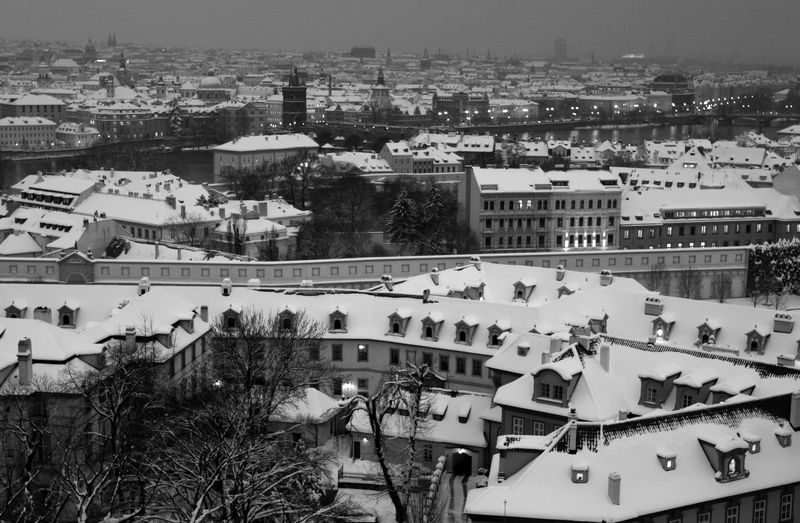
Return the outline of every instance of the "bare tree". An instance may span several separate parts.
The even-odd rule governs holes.
[[[34,377],[30,385],[7,385],[3,387],[2,395],[5,406],[0,415],[2,423],[1,456],[4,461],[2,474],[0,478],[0,521],[36,522],[55,521],[65,508],[65,498],[57,487],[53,486],[54,470],[53,462],[57,460],[59,447],[56,443],[60,434],[73,430],[74,424],[69,407],[69,395],[65,395],[63,385],[51,380],[45,380]]]
[[[206,221],[202,214],[198,212],[190,212],[182,216],[172,216],[166,222],[171,234],[171,238],[177,242],[186,244],[193,247],[204,246],[206,237],[203,233],[203,225]]]
[[[685,298],[696,299],[700,297],[700,293],[702,282],[702,278],[701,273],[691,264],[683,267],[677,276],[680,296]]]
[[[412,505],[420,509],[423,505],[414,497],[423,471],[417,462],[419,437],[426,431],[425,405],[429,400],[430,389],[435,378],[433,371],[425,364],[419,366],[409,363],[407,368],[391,369],[388,376],[374,394],[367,396],[355,396],[353,416],[366,416],[373,441],[374,449],[385,488],[394,507],[396,522],[401,523],[412,520]],[[392,415],[399,409],[403,411],[403,427],[398,427],[398,416]]]
[[[664,294],[668,294],[672,276],[666,268],[665,264],[662,262],[651,266],[647,274],[648,284],[650,290]]]
[[[712,283],[713,296],[718,299],[720,303],[724,303],[725,299],[731,295],[731,289],[732,281],[729,275],[725,272],[719,272],[714,275]]]
[[[324,452],[287,439],[284,430],[272,430],[270,423],[276,410],[302,400],[308,387],[332,380],[332,367],[315,356],[322,328],[302,313],[283,311],[270,316],[254,308],[220,315],[213,323],[212,353],[210,364],[211,376],[205,401],[198,405],[184,405],[172,408],[167,419],[154,424],[152,450],[147,458],[148,489],[154,500],[146,519],[181,522],[223,521],[228,522],[283,521],[320,521],[330,519],[342,509],[342,503],[328,503],[330,457]]]
[[[107,343],[98,368],[68,373],[72,386],[80,395],[84,404],[83,427],[62,440],[63,453],[58,472],[63,488],[76,512],[75,521],[88,522],[92,513],[113,514],[119,522],[129,520],[143,512],[146,502],[142,499],[123,503],[120,499],[138,474],[134,449],[142,446],[143,442],[136,437],[141,435],[140,428],[150,411],[160,385],[157,368],[159,363],[152,322],[149,318],[142,318],[138,336],[121,334]]]

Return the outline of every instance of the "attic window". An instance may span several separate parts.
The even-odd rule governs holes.
[[[287,309],[278,314],[278,322],[280,329],[285,330],[290,330],[294,327],[295,319],[295,314],[291,311]]]
[[[329,318],[329,332],[346,333],[347,331],[347,314],[339,309],[337,309],[330,313]]]
[[[676,463],[677,457],[675,452],[671,450],[664,448],[659,448],[657,451],[657,457],[662,467],[666,471],[673,471],[676,467]]]
[[[389,322],[389,329],[387,333],[390,335],[403,337],[405,336],[406,328],[410,319],[410,317],[395,312],[388,316]]]

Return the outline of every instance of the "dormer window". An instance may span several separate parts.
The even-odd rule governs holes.
[[[424,318],[422,320],[422,332],[421,337],[426,340],[433,341],[438,341],[438,337],[440,329],[443,323],[443,316],[439,313],[435,312],[429,314]]]
[[[749,446],[747,442],[736,435],[723,432],[710,432],[699,437],[698,440],[704,453],[715,472],[715,479],[719,482],[727,482],[745,478],[749,476],[749,472],[745,467],[745,460]]]
[[[715,320],[706,319],[704,323],[698,326],[698,342],[701,344],[714,344],[718,338],[721,327]]]
[[[745,351],[749,353],[757,353],[763,355],[770,335],[771,334],[756,324],[753,329],[746,333],[746,342]]]
[[[466,317],[454,324],[456,329],[455,343],[466,345],[471,345],[478,324],[477,320],[471,317]]]
[[[335,333],[347,333],[347,313],[337,308],[337,309],[331,312],[329,316],[329,331]]]
[[[669,340],[669,337],[675,322],[674,318],[670,315],[666,314],[662,314],[652,321],[652,334],[656,336],[658,339]]]
[[[513,299],[516,301],[522,301],[527,302],[530,298],[535,288],[536,284],[532,280],[528,279],[523,279],[518,281],[513,284],[514,288],[514,294]]]
[[[77,305],[66,303],[58,309],[58,326],[65,328],[75,329],[75,326],[77,313],[79,308]]]
[[[500,348],[505,337],[504,334],[510,331],[510,327],[506,321],[501,320],[488,327],[488,340],[487,347],[492,348]]]
[[[232,304],[229,308],[222,313],[222,322],[224,329],[229,330],[239,329],[239,323],[240,307]]]
[[[23,305],[17,304],[13,303],[5,309],[5,316],[8,318],[24,318],[27,307]]]
[[[387,333],[388,335],[404,337],[405,335],[407,326],[410,320],[410,314],[400,311],[395,311],[388,317],[389,321],[389,329]]]
[[[290,330],[294,328],[295,324],[296,314],[292,311],[288,309],[283,309],[278,315],[278,325],[281,330]]]
[[[638,373],[641,384],[641,391],[639,404],[651,408],[661,408],[665,400],[670,393],[674,385],[674,381],[681,375],[681,370],[679,366],[673,363],[665,363],[645,371]]]

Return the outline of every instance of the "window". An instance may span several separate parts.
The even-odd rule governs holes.
[[[472,362],[472,375],[474,376],[478,376],[478,377],[482,376],[482,360],[478,359],[473,359]]]
[[[646,388],[645,397],[645,402],[653,404],[657,403],[658,395],[657,387],[653,384],[649,384]]]
[[[423,445],[423,460],[426,461],[432,461],[432,445],[428,444],[424,444],[426,445]]]
[[[755,501],[753,507],[753,523],[766,523],[766,500],[760,499]]]
[[[343,345],[341,344],[332,344],[332,355],[331,357],[332,361],[342,361]]]
[[[543,422],[535,421],[533,423],[533,435],[545,435],[545,425]]]
[[[788,521],[792,519],[793,509],[793,493],[788,493],[782,495],[780,499],[780,514],[779,521]]]
[[[514,435],[524,435],[524,418],[513,416],[512,421],[511,433]]]
[[[366,378],[358,378],[357,381],[357,391],[359,395],[365,395],[365,396],[369,394],[369,380]]]
[[[683,393],[681,400],[681,408],[686,408],[692,405],[694,401],[693,395],[690,393]],[[731,463],[733,463],[735,468],[735,460],[731,460]],[[735,470],[731,473],[735,474]]]
[[[553,394],[552,398],[556,400],[563,400],[563,386],[559,385],[552,386]]]
[[[466,372],[466,358],[461,357],[457,357],[456,360],[456,373],[459,374],[465,374]]]
[[[320,348],[318,344],[316,343],[312,343],[309,347],[309,358],[312,360],[319,360],[320,358]]]
[[[442,372],[449,372],[449,356],[447,355],[440,355],[439,358],[439,370]]]
[[[710,523],[711,519],[711,515],[710,512],[701,512],[703,513],[698,513],[698,523]]]
[[[400,352],[398,348],[390,348],[390,365],[399,365],[400,363]]]
[[[739,511],[739,506],[729,506],[726,510],[726,514],[725,523],[738,523]]]
[[[434,367],[433,366],[433,357],[432,353],[428,352],[423,352],[422,355],[422,361],[423,365],[426,365],[430,368]]]
[[[342,394],[342,379],[340,378],[333,378],[332,383],[332,391],[334,396],[341,396]]]
[[[550,385],[546,383],[541,383],[540,386],[540,396],[542,397],[549,398],[550,396]]]

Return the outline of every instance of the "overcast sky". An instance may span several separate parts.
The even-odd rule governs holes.
[[[565,37],[571,54],[609,56],[630,52],[662,54],[670,50],[684,56],[725,54],[730,56],[800,58],[800,0],[364,0],[0,0],[0,37],[84,41],[89,37],[104,39],[108,32],[116,32],[119,42],[211,47],[343,51],[360,44],[418,53],[425,47],[461,55],[469,45],[471,52],[501,54],[547,57],[553,54],[554,38]]]

